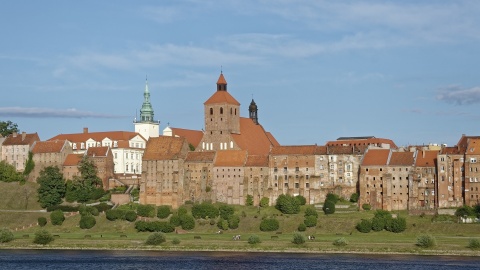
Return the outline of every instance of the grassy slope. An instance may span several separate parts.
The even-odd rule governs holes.
[[[28,182],[23,185],[16,182],[10,183],[0,182],[0,190],[3,191],[0,197],[0,209],[17,210],[40,210],[41,208],[38,202],[38,196],[37,194],[38,184],[30,182]]]

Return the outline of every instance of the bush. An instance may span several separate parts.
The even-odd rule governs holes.
[[[181,222],[180,217],[178,214],[173,214],[170,218],[169,222],[172,226],[176,227],[180,226]]]
[[[110,209],[106,211],[106,218],[111,221],[112,221],[119,219],[124,220],[125,218],[126,212],[125,210],[117,209]]]
[[[297,229],[297,230],[302,232],[305,231],[306,231],[306,225],[303,223],[301,223],[301,225],[300,223]]]
[[[359,196],[359,194],[357,193],[353,193],[350,197],[350,202],[354,202],[352,203],[358,202]]]
[[[339,200],[339,196],[337,195],[332,193],[328,193],[326,197],[325,201],[332,201],[335,205]]]
[[[90,215],[97,216],[99,215],[99,210],[97,208],[89,206],[88,206],[83,205],[79,207],[79,211],[82,216],[86,215]]]
[[[313,216],[318,217],[318,213],[314,207],[312,206],[308,207],[305,210],[305,217],[308,216]]]
[[[35,237],[33,243],[38,244],[46,245],[54,240],[54,238],[48,231],[41,229],[35,233]]]
[[[139,204],[137,207],[137,214],[138,216],[147,217],[154,217],[155,215],[155,207],[152,205],[145,205]]]
[[[300,205],[297,199],[291,195],[287,195],[281,194],[277,199],[276,203],[275,208],[285,214],[296,214],[300,212]]]
[[[56,210],[60,210],[64,212],[75,212],[79,211],[79,207],[78,206],[62,205],[53,205],[55,206],[50,206],[46,208],[47,212],[52,212]]]
[[[303,234],[299,233],[294,233],[292,243],[299,245],[300,244],[304,244],[306,240],[306,238]]]
[[[263,197],[260,201],[260,207],[268,207],[269,205],[269,198],[265,197]]]
[[[362,219],[356,226],[356,229],[360,232],[365,233],[369,233],[371,231],[372,227],[372,222],[370,220],[366,219]]]
[[[96,209],[100,212],[104,212],[112,208],[113,206],[110,205],[106,203],[103,202],[99,204],[92,207],[98,208]]]
[[[219,208],[219,216],[223,219],[228,220],[234,213],[234,207],[229,205],[221,205]]]
[[[245,203],[245,205],[249,206],[253,206],[253,196],[251,195],[247,195]]]
[[[157,208],[157,217],[161,219],[167,218],[171,213],[170,207],[166,205],[162,205]]]
[[[196,219],[197,219],[204,218],[202,219],[210,218],[214,218],[218,217],[219,213],[219,212],[218,208],[214,205],[210,203],[206,202],[205,202],[198,204],[194,204],[192,208],[192,216]]]
[[[313,216],[306,216],[304,222],[305,226],[310,227],[315,227],[317,224],[317,217]]]
[[[348,243],[346,239],[342,237],[342,238],[335,239],[333,243],[333,245],[338,246],[346,246]]]
[[[8,229],[6,228],[2,228],[4,229],[0,229],[0,243],[4,243],[9,242],[13,240],[14,240],[14,236],[12,232]]]
[[[235,215],[231,216],[230,217],[228,220],[228,227],[231,229],[237,229],[239,225],[240,220],[239,216]]]
[[[406,219],[402,217],[398,217],[394,219],[390,219],[388,222],[388,231],[394,232],[395,233],[399,233],[405,231],[407,227],[406,223]]]
[[[436,240],[433,236],[429,235],[421,235],[417,237],[416,241],[416,245],[423,248],[427,248],[434,247],[436,244]]]
[[[139,221],[135,222],[135,229],[139,232],[158,232],[169,233],[174,231],[176,229],[170,223],[159,221],[147,222],[149,221]]]
[[[378,217],[374,217],[371,222],[372,224],[372,226],[371,227],[373,231],[383,231],[381,230],[385,229],[386,224],[386,220],[384,218]]]
[[[479,239],[471,238],[473,239],[469,239],[469,242],[467,247],[471,249],[479,249],[480,247],[480,241]]]
[[[260,237],[256,235],[251,235],[248,239],[248,243],[251,244],[256,244],[261,243]]]
[[[471,207],[466,205],[461,207],[460,207],[456,210],[455,215],[455,216],[460,217],[467,216],[471,216],[475,215],[475,209]]]
[[[39,226],[44,227],[47,223],[47,218],[43,217],[39,217],[38,220],[38,222]]]
[[[220,218],[218,222],[217,223],[217,227],[222,230],[228,230],[228,221],[221,218]]]
[[[177,245],[181,243],[179,242],[181,242],[179,238],[173,238],[172,240],[172,244]]]
[[[362,207],[362,209],[367,211],[371,210],[371,205],[369,204],[363,204]]]
[[[305,197],[301,195],[297,195],[296,197],[295,195],[295,199],[298,201],[299,205],[305,205],[306,203],[306,199]]]
[[[89,229],[95,226],[96,222],[94,216],[90,215],[83,215],[80,220],[79,225],[81,229]]]
[[[137,213],[135,211],[131,210],[125,212],[125,220],[130,221],[128,222],[132,222],[136,221],[137,217]]]
[[[62,225],[65,219],[65,217],[62,211],[60,210],[56,210],[52,212],[51,211],[50,217],[52,226],[53,225]]]
[[[184,206],[182,206],[178,208],[177,212],[179,216],[186,215],[188,212],[187,208]]]
[[[180,215],[181,228],[185,230],[191,230],[195,228],[195,220],[193,216],[189,215],[182,215],[181,217]]]
[[[274,231],[279,229],[279,221],[273,218],[265,218],[267,219],[263,219],[260,224],[260,230],[263,231]]]
[[[150,234],[145,243],[148,245],[158,245],[165,242],[166,240],[166,238],[164,234],[159,232],[155,232],[157,233]]]
[[[327,199],[324,203],[323,208],[322,208],[324,212],[326,215],[335,213],[335,202],[328,200]]]
[[[387,219],[392,218],[392,216],[390,212],[385,210],[376,210],[374,214],[374,217],[377,217]]]

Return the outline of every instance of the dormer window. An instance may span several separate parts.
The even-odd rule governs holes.
[[[76,142],[75,144],[74,142],[72,148],[76,150],[77,148]]]
[[[114,140],[113,147],[118,147],[118,143],[119,142],[115,141]]]
[[[83,143],[81,143],[81,149],[85,149],[85,144]]]

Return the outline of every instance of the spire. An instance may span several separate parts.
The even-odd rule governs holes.
[[[249,116],[253,121],[254,123],[258,125],[258,108],[253,98],[249,106]]]
[[[140,110],[140,122],[154,122],[154,111],[150,102],[150,94],[148,86],[148,79],[146,76],[144,95],[144,101]]]
[[[227,91],[227,83],[223,75],[223,71],[221,71],[221,73],[217,82],[217,91]]]

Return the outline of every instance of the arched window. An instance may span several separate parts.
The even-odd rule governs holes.
[[[221,106],[220,110],[220,114],[223,114],[223,108]]]
[[[213,115],[213,108],[210,108],[210,115]]]

